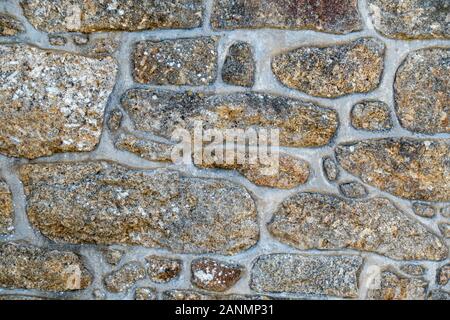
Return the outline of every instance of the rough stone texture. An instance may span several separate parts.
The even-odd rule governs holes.
[[[10,191],[9,186],[4,182],[0,179],[0,234],[9,234],[13,232],[14,228],[14,217],[13,204],[12,195]]]
[[[400,267],[400,270],[405,273],[412,276],[421,276],[425,274],[426,270],[426,269],[424,266],[415,264],[405,264]]]
[[[438,284],[443,286],[447,284],[449,282],[450,278],[450,264],[449,264],[442,266],[437,272],[437,282]]]
[[[335,111],[318,106],[308,102],[276,96],[253,93],[240,93],[225,95],[205,95],[188,92],[180,93],[158,90],[145,90],[138,89],[128,91],[122,98],[122,105],[133,121],[136,129],[148,132],[169,140],[174,130],[181,127],[193,131],[195,121],[202,121],[205,129],[217,128],[222,129],[240,128],[245,130],[251,128],[257,129],[262,128],[267,129],[278,128],[280,132],[280,145],[292,147],[309,147],[322,146],[328,144],[335,134],[338,124],[338,116]]]
[[[7,288],[34,289],[48,291],[70,291],[84,289],[90,285],[91,281],[91,275],[86,269],[80,257],[71,252],[46,249],[24,244],[14,243],[9,242],[7,243],[0,243],[0,287]]]
[[[104,38],[102,39],[95,39],[90,41],[83,45],[81,50],[83,54],[92,57],[100,57],[98,58],[104,57],[111,56],[117,51],[119,46],[119,42],[114,39]]]
[[[114,266],[119,264],[124,254],[124,250],[118,249],[108,248],[103,251],[103,252],[105,259],[109,264],[114,265]]]
[[[25,15],[36,28],[48,32],[80,32],[87,33],[99,31],[137,31],[149,29],[180,29],[200,27],[202,23],[202,0],[196,0],[143,1],[139,0],[115,1],[91,0],[87,1],[71,0],[20,0]]]
[[[59,242],[106,244],[124,244],[166,248],[177,252],[234,254],[252,247],[257,241],[259,237],[255,205],[251,197],[245,189],[230,182],[214,180],[183,177],[177,172],[162,169],[150,171],[129,170],[121,166],[104,162],[88,162],[81,163],[39,164],[22,166],[20,170],[21,179],[24,185],[28,203],[27,213],[31,224],[49,238]]]
[[[62,46],[66,45],[67,41],[67,40],[64,36],[56,35],[48,35],[49,43],[54,46]]]
[[[379,101],[363,101],[353,106],[351,113],[351,122],[353,127],[360,130],[371,131],[383,131],[390,130],[393,126],[388,105],[386,103]]]
[[[431,233],[422,225],[414,221],[407,215],[398,210],[389,200],[382,198],[375,198],[367,200],[347,200],[331,195],[312,193],[299,193],[284,201],[277,210],[268,226],[269,231],[276,239],[300,249],[329,249],[333,250],[346,248],[377,253],[394,259],[405,260],[442,260],[448,256],[448,250],[445,244],[438,237]]]
[[[9,15],[4,13],[0,13],[0,36],[15,36],[24,32],[25,30],[23,24],[15,18]]]
[[[272,67],[274,74],[281,83],[289,88],[296,89],[313,96],[333,98],[356,93],[367,93],[377,88],[380,82],[384,66],[384,44],[373,38],[361,38],[352,42],[325,47],[302,47],[279,55],[273,58]]]
[[[169,290],[163,292],[162,297],[163,300],[229,300],[234,301],[257,300],[271,300],[271,298],[266,296],[256,295],[247,295],[231,294],[227,295],[206,293],[201,292],[192,290]]]
[[[450,206],[449,206],[442,208],[440,214],[441,212],[441,215],[447,218],[450,218]]]
[[[252,87],[254,83],[255,73],[255,63],[251,46],[245,42],[236,42],[230,46],[224,64],[222,68],[222,78],[225,83],[232,85],[247,87]]]
[[[395,92],[396,110],[400,123],[403,127],[411,131],[431,134],[438,133],[450,133],[450,49],[440,48],[433,48],[415,51],[409,54],[397,71],[394,87]]]
[[[182,270],[183,263],[180,259],[167,258],[160,256],[150,256],[146,258],[147,264],[147,270],[150,280],[157,283],[166,283],[171,281],[177,278],[180,274]]]
[[[433,290],[430,294],[428,298],[430,300],[450,300],[450,293],[442,290]]]
[[[137,288],[135,292],[135,300],[145,301],[146,300],[157,300],[157,294],[156,289],[147,287],[143,287],[141,288]]]
[[[111,273],[107,275],[104,279],[105,286],[108,291],[115,293],[123,292],[129,289],[139,280],[145,278],[146,274],[145,270],[141,263],[137,262],[131,262],[126,264],[118,270]]]
[[[106,294],[103,290],[99,289],[94,289],[92,293],[92,296],[94,300],[99,301],[106,300]]]
[[[445,238],[450,238],[450,224],[448,223],[441,223],[440,225],[439,223],[439,228],[442,234]]]
[[[229,289],[237,283],[241,277],[243,270],[242,266],[212,259],[206,258],[201,258],[193,261],[191,265],[191,281],[193,285],[201,289],[219,292],[223,292]]]
[[[349,182],[347,183],[343,183],[339,185],[339,189],[340,189],[343,195],[349,198],[362,198],[367,197],[368,193],[365,187],[361,183],[357,182]]]
[[[343,168],[352,174],[361,178],[363,182],[400,197],[413,200],[434,201],[450,201],[450,170],[448,156],[450,152],[450,144],[448,140],[421,140],[410,138],[389,138],[385,139],[376,139],[356,142],[349,144],[341,144],[336,149],[336,157]]]
[[[74,55],[67,53],[49,52],[25,45],[0,45],[0,93],[2,97],[0,104],[0,112],[2,120],[0,124],[0,153],[10,156],[17,157],[35,158],[59,152],[90,151],[94,149],[99,141],[102,129],[103,115],[108,98],[114,85],[117,68],[115,61],[111,58],[93,59]]]
[[[416,202],[414,202],[412,208],[413,210],[416,215],[426,218],[431,218],[435,216],[436,212],[434,207],[430,205],[422,203]]]
[[[215,0],[211,21],[213,28],[218,29],[237,29],[270,28],[300,30],[306,29],[330,33],[343,34],[362,29],[362,25],[359,13],[357,7],[357,0],[280,0],[282,1],[268,0],[255,1],[249,0]]]
[[[136,136],[132,135],[121,134],[116,138],[115,142],[115,146],[117,149],[127,151],[135,154],[143,158],[151,161],[170,162],[172,161],[171,156],[173,145],[142,139]]]
[[[428,286],[427,282],[421,279],[415,278],[405,278],[390,271],[386,271],[381,274],[380,288],[369,289],[368,294],[368,299],[373,300],[425,300]]]
[[[368,0],[368,5],[373,23],[377,31],[387,37],[397,39],[422,39],[443,38],[450,39],[450,26],[449,22],[450,6],[447,0],[405,0],[401,1],[381,0]]]
[[[210,37],[200,37],[198,38],[167,40],[157,42],[149,41],[145,41],[137,43],[132,57],[134,69],[133,74],[136,82],[145,84],[164,85],[189,85],[194,86],[207,85],[212,83],[216,80],[217,74],[217,39]]]
[[[107,124],[109,129],[113,132],[115,132],[120,129],[121,125],[122,125],[123,115],[122,111],[119,109],[115,109],[111,111],[108,117]]]
[[[356,256],[308,256],[296,254],[272,254],[258,257],[254,265],[251,274],[251,281],[250,285],[252,289],[258,292],[287,292],[305,294],[327,295],[339,297],[356,297],[358,290],[358,279],[360,270],[363,264],[363,258]]]
[[[327,179],[330,181],[336,181],[339,176],[339,169],[336,162],[333,158],[329,157],[327,157],[323,159],[323,169]]]

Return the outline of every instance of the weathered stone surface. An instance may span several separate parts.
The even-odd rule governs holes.
[[[180,29],[200,27],[202,23],[202,0],[196,0],[143,1],[139,0],[115,1],[89,0],[91,1],[67,0],[20,0],[25,15],[36,28],[48,32],[80,32],[87,33],[99,31],[136,31],[150,29]]]
[[[349,94],[369,92],[377,88],[381,80],[384,64],[384,44],[373,38],[361,38],[352,42],[326,47],[303,47],[278,55],[272,59],[272,70],[279,81],[289,88],[296,89],[313,96],[332,98],[343,96]]]
[[[384,139],[375,139],[340,145],[336,148],[336,157],[343,168],[352,174],[361,178],[363,182],[400,197],[413,200],[434,201],[450,201],[450,163],[448,157],[450,153],[450,142],[446,140],[421,140],[410,138],[388,138]]]
[[[368,5],[373,23],[377,31],[387,37],[397,39],[423,39],[442,38],[446,39],[450,38],[450,26],[449,22],[450,6],[447,0],[405,0],[401,1],[379,0],[369,0]]]
[[[259,257],[252,268],[250,288],[258,292],[284,292],[306,294],[327,295],[341,297],[356,297],[358,293],[358,279],[360,270],[363,264],[363,258],[356,256],[308,256],[296,254],[272,254]]]
[[[9,15],[4,13],[0,13],[0,36],[14,36],[24,32],[26,30],[25,29],[22,23],[15,18]]]
[[[14,216],[12,196],[8,185],[0,179],[0,234],[7,234],[11,233],[14,229]]]
[[[417,278],[406,278],[389,271],[384,271],[381,276],[380,288],[373,288],[368,290],[368,299],[375,300],[425,300],[428,286],[428,282]]]
[[[222,78],[225,83],[232,85],[247,87],[252,87],[254,83],[255,73],[255,63],[251,46],[245,42],[236,42],[230,46],[224,64],[222,68]]]
[[[112,265],[118,265],[120,262],[125,252],[121,249],[107,248],[108,249],[104,249],[103,252],[106,262]]]
[[[382,198],[375,198],[367,200],[347,200],[331,195],[312,193],[299,193],[284,201],[275,213],[267,228],[276,239],[300,249],[343,249],[347,248],[364,251],[373,252],[395,259],[404,260],[441,260],[447,258],[448,250],[445,244],[436,236],[428,231],[425,227],[411,219],[408,215],[398,210],[389,200]]]
[[[47,237],[57,242],[139,245],[169,249],[177,252],[234,254],[252,247],[258,240],[259,234],[254,201],[245,189],[230,182],[217,180],[182,177],[179,173],[162,169],[150,171],[131,170],[121,166],[104,162],[87,162],[81,163],[40,164],[21,166],[20,171],[21,179],[24,185],[28,203],[27,211],[30,222]]]
[[[99,58],[108,56],[112,56],[117,50],[119,46],[119,42],[117,40],[110,38],[100,38],[94,39],[86,43],[81,46],[81,53],[88,56],[93,57],[99,57]]]
[[[179,276],[182,270],[183,263],[181,260],[177,259],[168,258],[160,256],[150,256],[146,258],[147,264],[147,270],[150,280],[157,283],[165,283],[169,282],[173,280]]]
[[[120,134],[115,141],[115,147],[121,150],[130,152],[150,161],[171,162],[171,153],[174,146],[171,144],[162,143],[145,139],[141,139],[135,135],[129,134]]]
[[[435,216],[436,212],[433,206],[426,204],[418,202],[414,202],[416,203],[413,203],[412,208],[415,214],[422,217],[427,218],[431,218]]]
[[[450,224],[446,223],[440,223],[439,226],[439,228],[442,234],[445,238],[450,238]]]
[[[426,270],[426,269],[424,266],[415,264],[405,264],[400,267],[400,270],[407,274],[414,276],[420,276],[425,274]]]
[[[92,295],[93,299],[97,301],[107,300],[106,299],[107,297],[105,292],[101,289],[96,288],[96,289],[93,290]]]
[[[238,29],[269,28],[302,30],[306,29],[330,33],[343,34],[362,29],[362,25],[357,6],[357,0],[284,0],[280,1],[270,0],[255,1],[249,0],[216,0],[213,9],[211,20],[212,28],[219,29]]]
[[[229,289],[239,281],[243,271],[243,267],[239,265],[227,263],[225,262],[207,258],[203,258],[194,260],[191,265],[191,281],[193,285],[201,289],[219,292],[223,292]]]
[[[428,298],[430,300],[450,300],[450,293],[442,290],[432,290]]]
[[[144,267],[138,262],[131,262],[126,264],[118,270],[111,273],[104,277],[104,282],[107,290],[114,293],[124,292],[131,288],[138,280],[145,278],[146,274]]]
[[[445,206],[447,207],[442,208],[440,214],[445,217],[448,218],[450,218],[450,206]]]
[[[220,129],[240,128],[245,130],[251,128],[257,129],[262,128],[267,129],[276,128],[280,129],[280,146],[305,147],[322,146],[328,144],[335,134],[338,124],[338,116],[336,112],[307,102],[276,96],[253,93],[239,93],[227,95],[204,95],[187,92],[183,93],[177,93],[159,90],[143,90],[137,89],[128,91],[122,99],[122,105],[129,114],[137,129],[170,139],[174,130],[180,127],[192,131],[196,121],[202,121],[205,129],[215,128]]]
[[[252,300],[270,300],[271,298],[266,296],[258,295],[246,295],[232,294],[228,295],[218,294],[212,294],[191,290],[168,290],[163,292],[162,297],[163,300],[233,300],[237,301]]]
[[[450,133],[450,49],[442,48],[433,48],[415,51],[409,54],[397,71],[394,87],[395,93],[395,106],[397,115],[402,126],[410,131],[430,134],[439,133]]]
[[[323,160],[323,169],[326,176],[329,181],[336,181],[339,176],[339,169],[336,162],[333,158],[329,157],[325,157]]]
[[[353,106],[351,113],[351,122],[353,127],[360,130],[371,131],[381,131],[390,130],[393,126],[388,105],[386,103],[379,101],[363,101]]]
[[[353,182],[343,183],[339,185],[339,188],[344,196],[351,198],[362,198],[367,197],[368,193],[365,187],[360,183],[355,181]]]
[[[159,85],[190,85],[195,86],[212,84],[216,79],[217,75],[217,39],[212,37],[199,37],[186,39],[166,40],[157,42],[149,41],[144,41],[137,43],[133,55],[134,71],[133,73],[135,81],[139,83]]]
[[[91,276],[85,267],[80,257],[71,252],[45,249],[29,245],[14,243],[0,243],[0,287],[7,288],[30,289],[34,289],[50,291],[70,291],[84,289],[90,285],[91,281]]]
[[[83,34],[76,34],[72,36],[73,42],[77,45],[82,46],[86,45],[89,41],[90,40],[89,35]]]
[[[139,301],[150,300],[157,300],[157,294],[156,289],[147,287],[143,287],[141,288],[137,288],[135,292],[135,300],[141,300]]]
[[[101,135],[104,110],[109,96],[114,85],[117,68],[115,61],[111,58],[93,59],[67,53],[55,52],[49,52],[25,45],[0,45],[0,93],[2,97],[0,104],[1,115],[0,130],[0,153],[10,156],[17,157],[35,158],[59,152],[92,151],[98,143]]]
[[[440,285],[445,285],[449,282],[450,278],[450,264],[449,264],[442,266],[437,272],[437,283]]]
[[[66,45],[67,41],[67,40],[64,36],[58,35],[54,35],[50,34],[48,37],[50,45],[57,46],[62,46]]]
[[[110,113],[108,117],[107,124],[109,129],[113,132],[115,132],[120,129],[121,125],[122,125],[123,115],[122,111],[119,109],[113,109]]]

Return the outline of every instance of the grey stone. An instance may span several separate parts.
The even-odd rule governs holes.
[[[405,264],[400,267],[400,270],[409,275],[414,276],[421,276],[425,274],[426,270],[426,269],[424,266],[415,264]]]
[[[354,181],[354,182],[343,183],[339,185],[339,188],[343,194],[345,196],[349,198],[362,198],[367,197],[368,193],[364,185],[358,182]]]
[[[450,278],[450,263],[440,267],[437,271],[437,284],[444,286],[449,282]]]
[[[336,162],[333,158],[329,157],[325,157],[323,160],[323,169],[328,180],[331,181],[335,181],[338,179],[339,175],[339,169]]]
[[[351,122],[353,127],[360,130],[371,131],[385,131],[390,130],[393,126],[389,108],[387,104],[383,102],[379,101],[370,101],[362,101],[357,104],[352,108],[351,115]]]
[[[418,202],[414,202],[412,207],[415,214],[422,217],[427,218],[431,218],[435,216],[436,212],[435,208],[433,206],[426,204]]]
[[[125,252],[125,251],[121,249],[107,248],[108,249],[104,249],[103,252],[105,259],[109,264],[114,265],[114,266],[119,264]]]
[[[225,83],[232,85],[247,87],[252,87],[254,83],[255,73],[255,63],[251,46],[245,42],[236,42],[230,46],[222,68],[222,78]]]
[[[137,262],[129,262],[123,266],[119,269],[105,276],[104,281],[107,290],[114,293],[124,292],[131,288],[137,281],[145,278],[146,274],[145,270],[141,263]]]
[[[443,236],[448,239],[450,238],[450,224],[448,223],[440,223],[439,226],[439,228]]]

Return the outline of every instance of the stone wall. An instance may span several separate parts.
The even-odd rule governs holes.
[[[450,3],[446,0],[169,0],[165,1],[43,0],[0,0],[0,298],[7,299],[256,299],[303,298],[330,299],[450,299],[449,239],[450,235]],[[179,126],[191,130],[194,120],[201,120],[210,128],[279,128],[281,149],[279,174],[264,176],[258,166],[203,166],[173,164],[170,156],[172,131]]]

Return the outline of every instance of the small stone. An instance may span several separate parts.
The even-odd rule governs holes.
[[[151,281],[158,283],[166,283],[178,278],[182,270],[183,262],[178,259],[167,258],[158,256],[150,256],[146,258],[148,274]]]
[[[12,195],[9,186],[4,182],[0,179],[0,234],[11,234],[14,230],[14,215]]]
[[[193,285],[201,289],[210,291],[223,292],[229,289],[237,283],[241,277],[243,271],[243,267],[236,264],[232,264],[208,258],[203,258],[194,260],[191,265],[191,281]]]
[[[371,131],[383,131],[390,130],[393,126],[388,105],[386,103],[379,101],[363,101],[353,106],[351,113],[351,122],[353,127],[360,130]]]
[[[64,36],[56,35],[50,35],[48,36],[49,42],[52,46],[62,46],[66,45],[67,41],[65,37]]]
[[[104,250],[104,256],[107,262],[108,263],[115,266],[119,264],[124,254],[124,250],[111,248],[108,248]]]
[[[137,130],[144,131],[170,140],[173,132],[180,127],[192,132],[196,121],[202,121],[205,129],[217,128],[224,129],[265,129],[269,130],[276,128],[280,130],[280,145],[291,147],[309,147],[322,146],[328,144],[336,133],[338,122],[338,114],[334,111],[308,102],[277,96],[254,93],[242,93],[219,95],[203,95],[190,92],[176,93],[168,91],[158,90],[133,89],[128,91],[122,98],[122,106],[129,115]]]
[[[61,0],[21,0],[21,4],[24,14],[35,28],[47,32],[80,32],[84,33],[116,31],[133,31],[163,29],[184,29],[200,27],[202,23],[203,6],[201,0],[144,1],[140,0],[114,1],[93,0],[85,1]]]
[[[252,87],[254,83],[255,73],[255,62],[253,58],[252,48],[248,43],[244,42],[235,42],[229,49],[222,70],[222,78],[225,83],[232,85],[247,87]]]
[[[0,90],[2,97],[0,104],[3,120],[0,124],[0,153],[12,157],[23,157],[31,159],[63,152],[84,152],[91,151],[97,146],[101,135],[105,108],[110,94],[114,86],[117,69],[116,63],[112,58],[94,59],[67,53],[43,50],[27,45],[19,44],[15,45],[0,45]]]
[[[46,163],[25,165],[20,168],[20,174],[27,198],[27,212],[30,223],[45,236],[54,241],[62,243],[109,245],[117,244],[162,248],[181,253],[217,253],[231,255],[248,249],[257,243],[259,235],[255,203],[246,189],[229,181],[213,179],[193,178],[182,175],[178,172],[165,169],[149,170],[133,170],[113,163],[99,162]]]
[[[435,216],[436,212],[433,206],[426,204],[418,202],[414,202],[412,207],[415,214],[422,217],[427,218],[431,218]]]
[[[126,264],[120,269],[109,274],[104,278],[104,282],[107,290],[114,293],[124,292],[131,288],[138,280],[144,279],[146,275],[144,267],[138,262],[131,262]]]
[[[390,38],[399,39],[450,39],[450,27],[449,20],[450,6],[447,0],[412,0],[402,1],[380,0],[369,0],[368,5],[372,21],[377,31]]]
[[[0,287],[6,288],[29,289],[34,289],[48,291],[70,291],[84,289],[90,285],[92,280],[91,276],[85,267],[80,257],[71,252],[65,251],[50,250],[28,245],[8,242],[0,244]]]
[[[414,276],[421,276],[425,274],[426,270],[426,269],[424,266],[415,264],[405,264],[400,267],[400,270],[409,275]]]
[[[215,29],[245,29],[268,28],[299,30],[313,30],[323,32],[339,34],[345,34],[362,29],[362,22],[360,17],[356,0],[285,0],[281,1],[271,0],[262,0],[258,1],[246,0],[215,0],[211,20],[212,27]]]
[[[277,210],[268,226],[269,232],[278,240],[302,250],[316,249],[321,250],[332,250],[351,249],[376,253],[398,260],[441,260],[447,258],[448,250],[444,242],[406,214],[398,210],[390,200],[382,198],[376,198],[364,200],[349,200],[327,194],[311,193],[299,193],[285,200]]]
[[[73,40],[76,45],[80,45],[82,46],[88,44],[89,40],[89,36],[84,34],[77,34],[73,36]]]
[[[377,88],[381,80],[384,63],[384,55],[385,47],[383,43],[373,38],[361,38],[352,42],[326,47],[303,47],[278,55],[272,59],[272,70],[279,81],[289,88],[296,89],[313,96],[328,98],[334,98],[350,94],[370,92]]]
[[[325,157],[323,161],[323,169],[328,180],[331,181],[335,181],[338,179],[339,175],[339,169],[336,162],[333,158],[329,157]]]
[[[25,31],[25,29],[22,23],[14,17],[4,13],[0,13],[0,36],[15,36]]]
[[[133,55],[134,70],[133,74],[136,82],[144,84],[163,85],[187,85],[196,86],[212,84],[216,80],[217,74],[217,39],[212,37],[200,37],[185,39],[167,40],[155,42],[151,41],[144,41],[137,43]]]
[[[297,254],[273,254],[261,256],[257,259],[252,269],[250,288],[258,292],[274,292],[325,295],[340,297],[357,297],[358,293],[358,277],[363,264],[363,258],[356,256],[318,256],[320,255],[309,256]]]
[[[450,218],[450,206],[449,206],[442,208],[440,213],[441,213],[442,216],[448,218]]]
[[[440,285],[444,286],[449,282],[450,278],[450,264],[449,264],[442,266],[437,272],[437,283]]]
[[[256,301],[267,300],[271,300],[271,298],[267,296],[259,295],[247,295],[231,294],[227,295],[206,293],[192,290],[168,290],[163,293],[163,300],[176,300],[180,301],[189,300],[216,300],[239,301],[252,300]]]
[[[135,300],[144,301],[157,300],[157,293],[156,289],[148,287],[140,287],[142,288],[137,288],[135,292]]]
[[[94,300],[105,300],[107,298],[106,294],[103,290],[99,289],[94,289],[92,293],[92,296]]]
[[[408,138],[386,138],[361,141],[339,145],[336,149],[336,156],[341,166],[350,173],[358,177],[367,184],[399,197],[412,200],[431,201],[440,201],[445,202],[450,201],[450,182],[448,162],[448,156],[450,152],[450,142],[446,140],[439,140],[435,139],[423,140]]]
[[[170,144],[153,141],[145,139],[141,139],[134,135],[130,134],[120,134],[115,141],[115,147],[120,150],[127,151],[135,154],[147,160],[153,161],[166,162],[171,162],[172,160],[171,155],[174,145]]]
[[[362,198],[367,197],[368,193],[365,187],[361,183],[357,182],[349,182],[347,183],[343,183],[339,185],[339,189],[340,189],[343,195],[349,198]]]
[[[450,133],[450,92],[450,49],[446,48],[433,48],[420,50],[410,53],[397,71],[394,87],[395,93],[395,109],[401,125],[408,130],[415,132],[430,134],[441,133]]]
[[[441,290],[432,290],[430,294],[428,299],[431,300],[450,300],[450,292],[448,292]]]
[[[440,223],[439,226],[439,228],[443,236],[448,239],[449,237],[450,239],[450,224],[446,223]]]
[[[108,128],[113,132],[114,132],[120,129],[122,123],[123,115],[122,111],[118,109],[115,109],[110,112],[107,123],[108,123]]]
[[[84,55],[97,58],[111,56],[117,51],[119,47],[119,43],[117,40],[109,38],[96,38],[98,39],[93,39],[86,43],[80,48],[81,53]]]
[[[417,278],[406,278],[389,271],[386,271],[381,274],[380,288],[369,289],[368,294],[368,300],[425,300],[428,286],[428,282]]]

